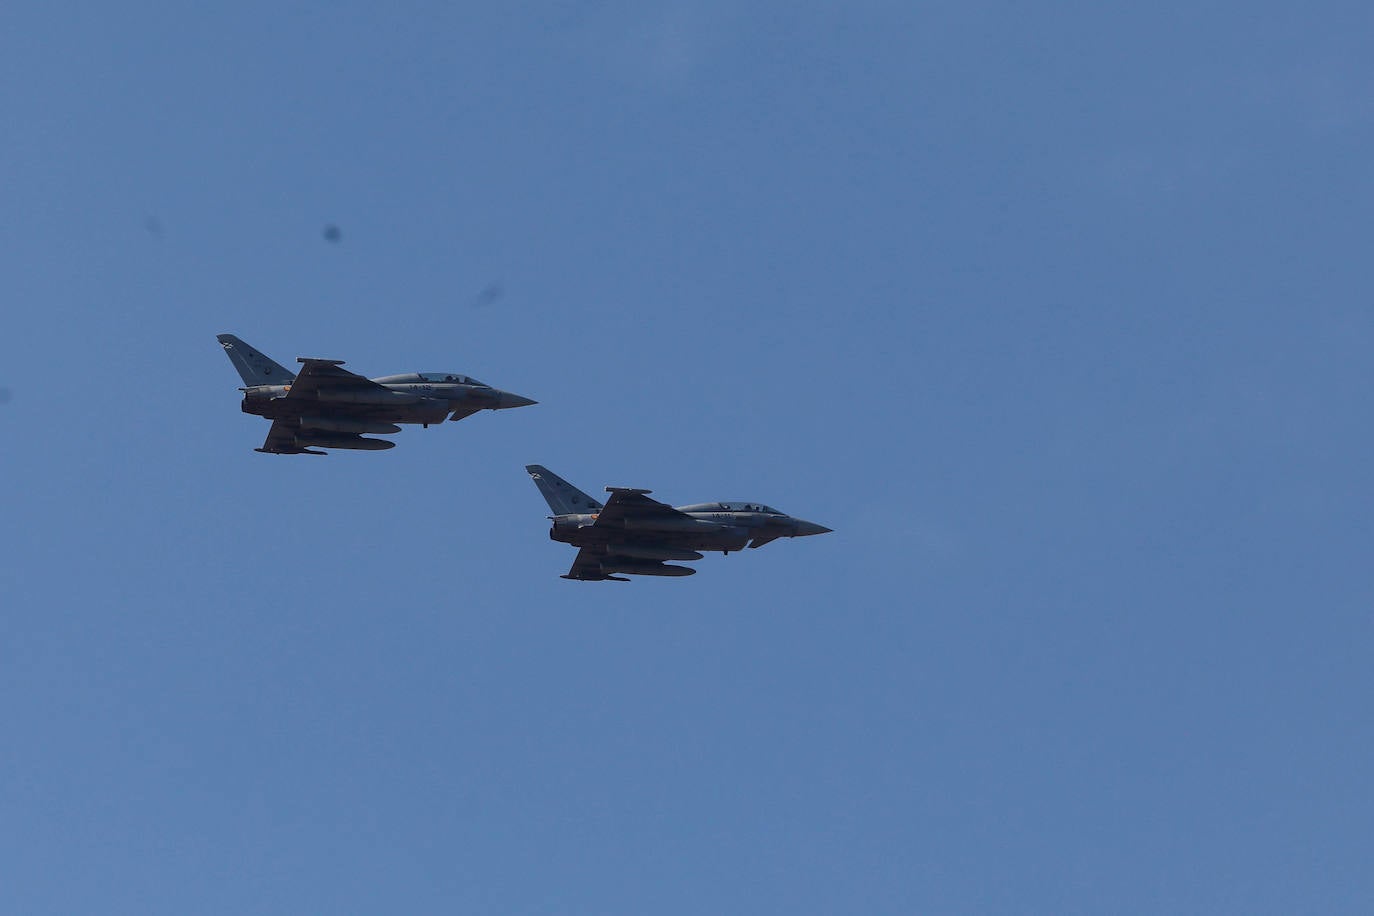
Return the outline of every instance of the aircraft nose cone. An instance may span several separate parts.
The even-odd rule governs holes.
[[[533,405],[538,403],[537,401],[515,394],[508,392],[501,392],[498,401],[497,409],[503,409],[514,408]]]
[[[796,536],[805,536],[830,533],[833,529],[809,521],[801,520],[796,520],[795,523]]]

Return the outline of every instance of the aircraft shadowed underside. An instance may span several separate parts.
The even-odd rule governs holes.
[[[342,369],[343,360],[298,358],[302,370],[296,375],[231,334],[216,336],[244,381],[242,411],[272,420],[266,442],[256,451],[279,454],[327,454],[314,448],[382,450],[394,447],[394,441],[364,437],[364,433],[390,435],[400,431],[400,424],[422,424],[461,420],[483,409],[498,410],[532,405],[537,402],[456,373],[409,373],[369,379]]]
[[[706,503],[673,507],[648,498],[649,490],[608,486],[609,499],[602,504],[540,465],[530,465],[525,468],[553,511],[550,539],[580,547],[571,569],[563,578],[592,581],[629,581],[617,575],[686,576],[697,572],[692,568],[664,562],[701,560],[703,551],[729,552],[746,548],[756,548],[782,537],[795,537],[826,533],[832,529],[788,515],[763,504],[744,502]]]

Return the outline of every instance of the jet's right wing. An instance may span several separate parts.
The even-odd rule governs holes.
[[[694,521],[691,517],[666,504],[651,499],[646,495],[652,491],[634,488],[606,487],[607,492],[612,494],[605,504],[597,513],[595,526],[625,527],[627,520],[638,521]]]
[[[340,368],[344,361],[298,357],[303,367],[292,383],[286,397],[296,399],[317,399],[322,388],[334,391],[374,391],[391,392],[387,388],[367,378]]]

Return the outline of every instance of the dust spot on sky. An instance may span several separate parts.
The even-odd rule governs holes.
[[[498,282],[490,284],[478,293],[472,300],[471,305],[479,308],[495,304],[503,298],[504,294],[503,286]]]
[[[339,227],[333,224],[327,224],[323,230],[323,238],[330,243],[339,243],[342,238],[342,233]]]

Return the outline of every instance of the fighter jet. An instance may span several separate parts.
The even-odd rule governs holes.
[[[264,453],[324,455],[315,448],[382,450],[394,447],[393,441],[365,437],[361,434],[395,434],[403,423],[428,425],[449,420],[460,420],[484,409],[499,410],[536,404],[534,400],[497,389],[470,377],[455,373],[433,372],[400,374],[369,379],[342,369],[343,360],[297,358],[303,369],[296,375],[230,333],[216,336],[244,381],[242,411],[273,420],[264,445],[256,450]]]
[[[713,502],[673,507],[648,498],[650,490],[619,487],[605,487],[611,495],[604,505],[540,465],[525,467],[553,512],[550,539],[580,547],[570,571],[561,578],[589,581],[630,581],[614,574],[679,577],[695,574],[694,568],[668,564],[663,561],[692,561],[704,558],[700,551],[719,551],[725,554],[748,547],[757,548],[779,538],[824,534],[833,529],[790,516],[763,504],[747,502]]]

